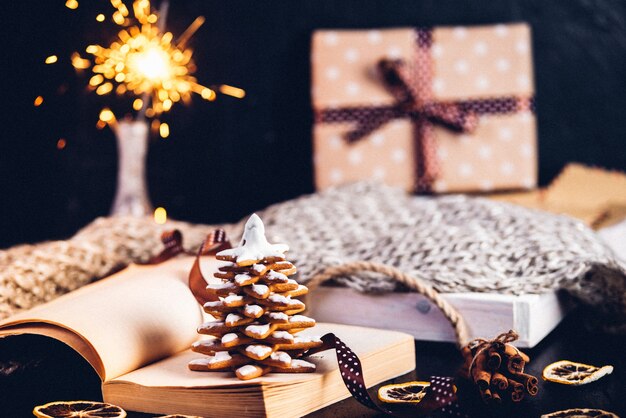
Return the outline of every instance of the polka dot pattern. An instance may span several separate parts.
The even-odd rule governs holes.
[[[374,177],[393,185],[420,192],[444,192],[525,188],[536,183],[535,105],[533,95],[532,60],[529,28],[522,24],[477,27],[320,31],[314,35],[312,51],[315,121],[316,181],[318,188]],[[382,58],[404,62],[405,68],[397,74],[395,86],[378,66]],[[498,162],[523,156],[525,163],[516,165],[510,174],[508,165],[503,170]],[[343,139],[341,145],[323,138],[326,134]],[[512,133],[501,137],[496,126]],[[404,147],[405,155],[398,152],[399,147]],[[357,147],[359,158],[351,151]],[[473,164],[473,170],[467,170],[468,164]]]
[[[323,336],[324,348],[334,348],[336,352],[339,368],[344,384],[354,398],[360,403],[369,408],[388,414],[392,414],[392,412],[386,408],[378,405],[373,401],[368,392],[365,384],[361,362],[355,353],[342,341],[334,334],[330,333]]]
[[[336,335],[329,333],[321,338],[325,345],[320,350],[332,348],[336,350],[337,359],[342,379],[348,390],[357,401],[368,408],[391,415],[395,414],[382,405],[375,403],[369,394],[365,384],[361,362],[355,353],[342,341]],[[432,376],[430,380],[430,386],[425,398],[422,402],[415,407],[416,414],[430,413],[435,412],[435,416],[450,416],[467,417],[458,404],[454,388],[454,378],[448,377]]]

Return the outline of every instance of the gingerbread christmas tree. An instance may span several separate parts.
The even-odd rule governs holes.
[[[207,356],[189,362],[189,369],[196,371],[219,371],[234,370],[239,379],[246,380],[261,376],[269,372],[290,373],[313,372],[316,365],[303,359],[308,350],[321,346],[323,342],[317,337],[297,335],[300,331],[315,326],[315,320],[300,314],[305,308],[305,304],[296,298],[307,293],[308,288],[289,278],[297,272],[295,266],[285,259],[284,253],[289,250],[286,244],[270,244],[265,237],[265,228],[260,218],[255,214],[247,221],[242,239],[238,247],[219,252],[216,257],[226,263],[213,276],[222,279],[221,283],[208,285],[207,289],[217,296],[218,300],[206,303],[203,309],[217,319],[201,325],[197,332],[215,337],[197,342],[191,347],[194,351]]]

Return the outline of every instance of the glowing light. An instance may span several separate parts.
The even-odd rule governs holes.
[[[122,13],[118,10],[119,11],[114,12],[112,16],[114,22],[119,25],[123,25],[125,21],[125,19]]]
[[[105,108],[101,110],[99,117],[100,121],[101,121],[108,124],[114,124],[116,121],[115,115],[113,113],[109,108]]]
[[[45,64],[52,64],[57,62],[58,61],[58,57],[55,55],[50,55],[52,56],[48,56],[45,60]]]
[[[44,98],[41,96],[37,96],[34,101],[34,105],[35,107],[39,107],[44,102]]]
[[[87,69],[91,66],[91,62],[87,59],[83,59],[77,52],[74,52],[71,56],[71,62],[74,68],[81,70],[83,69]]]
[[[219,91],[224,94],[232,96],[236,98],[241,98],[245,97],[245,90],[235,87],[227,85],[222,85],[219,87]]]
[[[216,96],[216,93],[212,89],[206,88],[201,91],[201,97],[206,100],[211,101],[215,100]]]
[[[216,100],[216,91],[198,83],[193,74],[196,68],[192,57],[193,51],[187,45],[190,39],[205,22],[205,18],[201,16],[195,19],[191,24],[175,41],[172,33],[163,30],[161,16],[151,9],[150,0],[134,0],[131,7],[127,7],[123,0],[109,0],[113,7],[112,20],[121,27],[117,35],[108,46],[89,44],[84,51],[92,58],[86,61],[76,52],[72,57],[72,63],[76,69],[84,69],[91,65],[92,75],[89,80],[89,88],[99,95],[114,93],[118,95],[128,95],[132,97],[132,109],[138,113],[137,118],[144,117],[158,119],[161,114],[169,111],[176,102],[189,103],[194,93],[209,101]],[[226,85],[220,87],[219,91],[232,96],[241,98],[245,96],[245,90]],[[163,138],[169,135],[169,125],[161,124],[157,129]],[[105,14],[97,14],[96,21],[101,22],[106,20]],[[102,126],[102,118],[97,125]]]
[[[133,109],[137,111],[138,111],[143,107],[143,103],[142,99],[138,98],[133,101]]]
[[[128,58],[128,62],[129,70],[137,72],[139,76],[144,78],[153,84],[161,83],[171,77],[172,66],[170,64],[170,58],[167,52],[155,45],[149,45],[142,51],[131,54]]]
[[[67,0],[65,4],[66,7],[73,10],[78,8],[79,4],[77,0]]]
[[[157,207],[154,211],[154,219],[155,223],[160,224],[165,224],[167,221],[167,212],[165,208],[161,207]]]
[[[159,127],[159,133],[162,138],[166,138],[168,137],[170,133],[169,126],[167,123],[161,123]]]
[[[59,150],[63,150],[66,146],[67,145],[67,141],[63,138],[61,138],[57,141],[56,146],[56,148]]]
[[[111,92],[113,88],[113,86],[111,83],[107,82],[97,87],[96,92],[99,95],[103,95],[107,94]]]

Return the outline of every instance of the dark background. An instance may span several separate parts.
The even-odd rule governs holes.
[[[232,221],[266,205],[313,191],[311,152],[311,112],[309,89],[309,43],[311,31],[318,28],[364,28],[421,25],[464,25],[524,21],[532,25],[540,149],[540,182],[546,185],[569,160],[616,169],[626,169],[626,149],[623,138],[626,125],[626,3],[622,1],[562,0],[471,0],[281,0],[263,1],[171,0],[168,28],[177,35],[199,14],[208,19],[193,40],[200,84],[226,83],[244,88],[248,93],[243,101],[221,95],[213,104],[196,97],[191,107],[177,106],[164,118],[173,132],[168,139],[153,138],[149,151],[148,174],[152,203],[166,207],[171,217],[197,222]],[[4,5],[0,25],[4,41],[1,61],[3,106],[0,134],[0,248],[21,242],[67,237],[97,216],[107,215],[115,192],[116,148],[111,130],[95,130],[96,117],[105,100],[85,91],[88,76],[76,75],[69,63],[70,53],[96,41],[105,44],[115,31],[113,23],[97,23],[94,16],[101,12],[110,15],[112,8],[106,0],[79,0],[80,7],[73,11],[64,7],[64,0],[25,0]],[[58,54],[59,64],[43,65],[45,56]],[[35,108],[32,102],[38,94],[45,97],[43,106]],[[56,150],[57,139],[67,139],[66,149]]]

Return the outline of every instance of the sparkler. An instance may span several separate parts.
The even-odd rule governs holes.
[[[167,0],[162,3],[162,10],[158,12],[153,11],[149,0],[135,0],[132,4],[132,17],[129,9],[122,0],[110,0],[115,10],[112,15],[112,20],[122,28],[118,33],[116,39],[107,47],[96,45],[89,45],[85,51],[93,57],[92,75],[89,81],[89,88],[102,96],[114,93],[118,95],[132,95],[136,97],[132,107],[138,120],[148,117],[157,119],[162,113],[169,111],[174,104],[179,102],[188,103],[194,92],[207,101],[213,101],[216,97],[216,90],[200,84],[192,74],[196,69],[192,56],[192,50],[187,47],[188,41],[204,22],[204,18],[198,16],[176,41],[173,34],[164,30],[164,24],[167,7]],[[222,85],[217,88],[223,94],[241,98],[245,96],[245,91],[228,85]],[[75,53],[71,60],[73,66],[78,70],[88,69],[91,65],[90,61]],[[111,112],[107,111],[103,113],[107,120],[102,119],[102,114],[99,122],[109,123],[115,120]],[[160,131],[162,136],[169,135],[169,128],[166,124]],[[101,21],[103,15],[98,15],[97,20]]]

